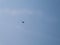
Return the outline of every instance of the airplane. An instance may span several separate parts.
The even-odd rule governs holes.
[[[21,22],[24,23],[24,21]]]
[[[18,20],[20,20],[19,23],[21,20],[21,23],[24,23],[24,20],[20,19]]]

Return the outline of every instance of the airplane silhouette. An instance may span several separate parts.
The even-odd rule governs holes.
[[[21,22],[24,23],[24,21]]]

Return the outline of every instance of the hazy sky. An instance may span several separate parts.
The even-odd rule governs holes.
[[[0,0],[0,45],[60,45],[60,19],[59,21],[60,17],[60,0]],[[24,24],[20,22],[23,20],[26,22]]]

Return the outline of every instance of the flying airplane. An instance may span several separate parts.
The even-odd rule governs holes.
[[[24,23],[24,21],[21,22]]]
[[[19,21],[20,19],[19,23],[21,20],[21,23],[24,23],[24,21],[22,18],[18,19]]]

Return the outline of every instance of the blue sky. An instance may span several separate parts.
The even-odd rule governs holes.
[[[0,0],[0,45],[60,45],[60,19],[59,21],[60,17],[60,0]],[[24,20],[25,22],[23,25],[21,22],[21,20]]]

